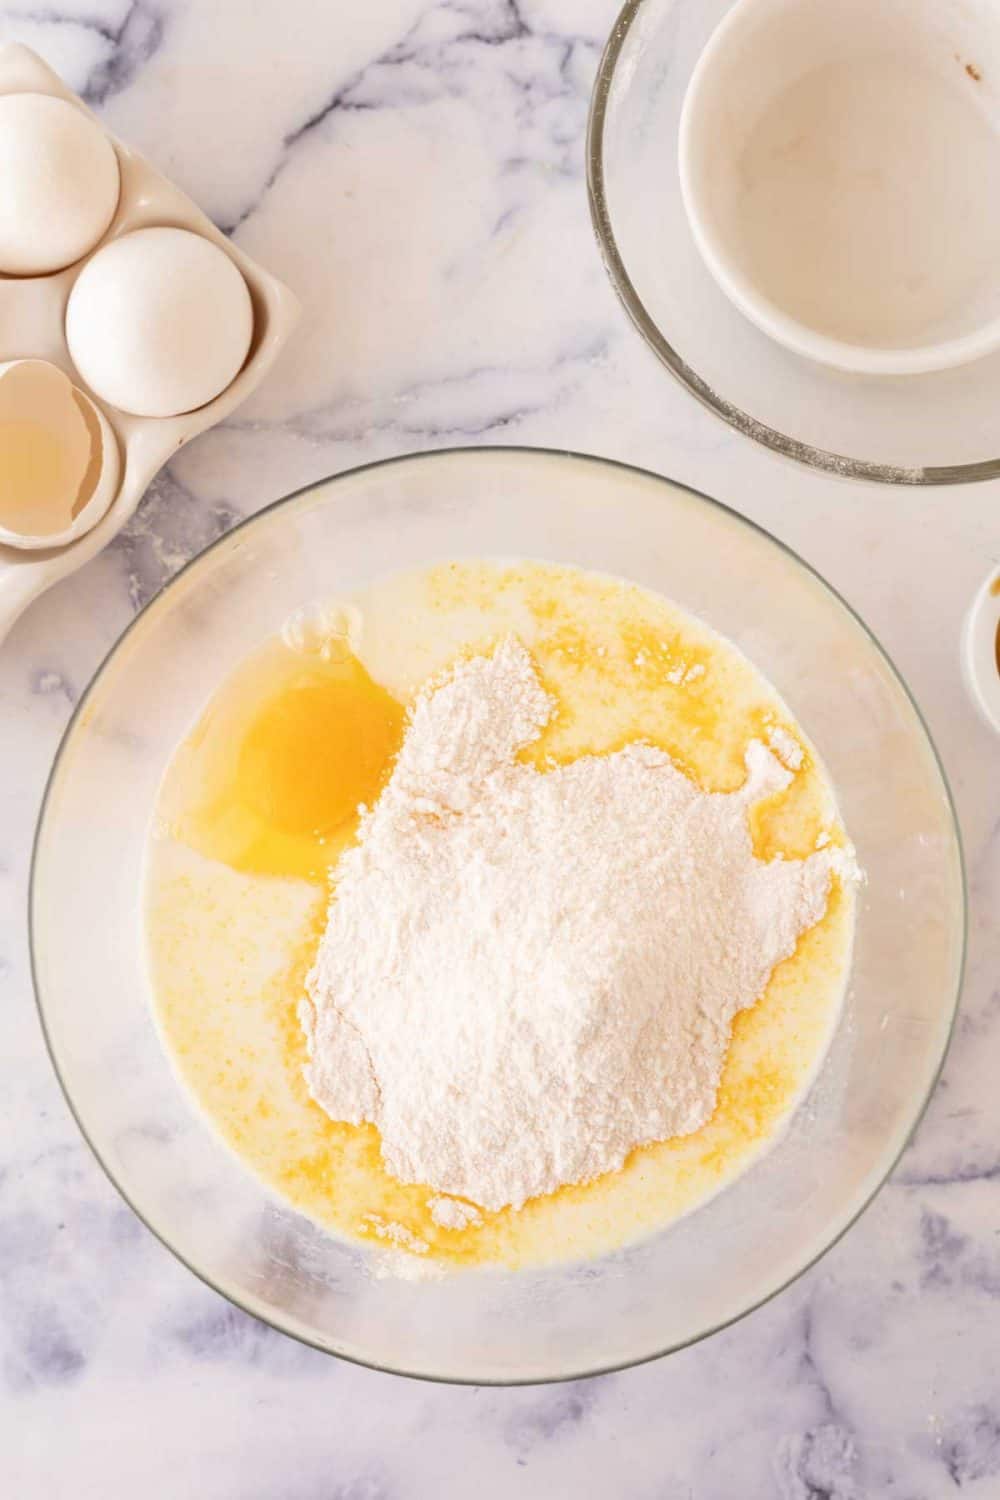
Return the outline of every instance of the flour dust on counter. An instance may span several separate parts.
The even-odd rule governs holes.
[[[201,1112],[263,1182],[329,1230],[437,1266],[534,1264],[597,1255],[665,1225],[723,1187],[775,1138],[815,1074],[839,1013],[853,934],[853,862],[826,770],[779,696],[732,645],[668,600],[621,580],[542,563],[452,562],[383,581],[270,641],[224,683],[176,754],[161,789],[147,862],[147,931],[156,1013],[165,1045]]]

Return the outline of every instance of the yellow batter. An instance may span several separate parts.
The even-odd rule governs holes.
[[[204,1113],[247,1164],[294,1206],[340,1235],[398,1246],[456,1265],[499,1261],[509,1266],[601,1254],[690,1209],[732,1179],[771,1140],[809,1084],[835,1024],[849,963],[853,918],[852,894],[835,883],[826,915],[775,973],[759,1004],[737,1016],[715,1116],[698,1133],[636,1150],[619,1172],[494,1214],[463,1230],[443,1228],[430,1214],[431,1188],[399,1184],[383,1170],[375,1127],[335,1124],[309,1097],[301,1071],[306,1048],[295,1012],[321,931],[328,897],[325,871],[354,833],[356,804],[376,797],[403,731],[405,704],[428,675],[512,630],[530,647],[560,712],[525,757],[540,766],[644,739],[662,747],[705,791],[730,791],[743,783],[745,743],[784,729],[804,751],[790,788],[751,810],[756,855],[802,858],[824,837],[843,842],[830,783],[809,744],[773,690],[734,648],[659,596],[610,578],[541,564],[452,563],[382,583],[354,600],[363,626],[358,642],[294,651],[275,640],[249,660],[220,691],[173,761],[161,791],[149,853],[147,906],[150,963],[158,1018],[168,1050]]]

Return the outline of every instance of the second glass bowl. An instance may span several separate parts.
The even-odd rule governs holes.
[[[1000,352],[954,369],[906,376],[851,375],[785,350],[754,325],[727,299],[702,260],[684,210],[678,158],[678,134],[683,101],[695,66],[714,30],[740,0],[626,0],[603,54],[593,93],[587,141],[588,184],[592,218],[607,271],[631,319],[661,361],[692,394],[731,427],[757,443],[812,468],[850,478],[900,485],[930,486],[1000,478],[1000,439],[996,417],[1000,402]]]

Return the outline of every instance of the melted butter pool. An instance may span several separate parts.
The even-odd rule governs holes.
[[[356,803],[378,794],[402,732],[402,708],[427,676],[513,629],[531,649],[560,711],[526,758],[539,766],[612,750],[638,737],[659,745],[705,790],[728,791],[742,784],[745,743],[780,729],[792,735],[804,753],[790,788],[752,809],[751,830],[758,857],[804,857],[822,835],[842,840],[832,790],[816,755],[777,695],[737,650],[664,599],[618,580],[545,564],[454,563],[391,580],[354,599],[365,625],[356,653],[333,663],[309,660],[275,640],[247,662],[221,689],[175,757],[161,791],[147,865],[147,932],[157,1020],[175,1066],[201,1110],[248,1167],[298,1209],[341,1236],[384,1244],[386,1232],[427,1246],[426,1256],[456,1264],[524,1264],[596,1255],[658,1228],[720,1189],[773,1140],[816,1073],[837,1017],[848,969],[853,925],[853,896],[835,885],[826,914],[774,974],[760,1002],[737,1017],[715,1114],[699,1132],[636,1150],[619,1172],[494,1214],[465,1229],[442,1228],[430,1215],[431,1188],[397,1183],[382,1167],[377,1130],[333,1123],[309,1097],[302,1074],[306,1048],[295,1011],[320,936],[327,899],[325,866],[354,835]]]

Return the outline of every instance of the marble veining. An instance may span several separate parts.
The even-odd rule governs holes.
[[[272,377],[234,417],[178,454],[113,547],[28,610],[0,654],[0,1494],[37,1500],[422,1500],[473,1491],[479,1500],[613,1496],[622,1500],[991,1500],[1000,1494],[1000,878],[1000,745],[973,715],[958,678],[957,637],[965,605],[1000,550],[1000,489],[995,485],[924,494],[884,492],[798,471],[741,442],[674,386],[628,325],[602,273],[585,206],[583,147],[589,89],[615,0],[376,0],[353,6],[308,0],[62,0],[55,6],[0,0],[0,36],[35,46],[120,134],[148,154],[305,301],[303,325]],[[559,1387],[505,1390],[434,1387],[349,1367],[296,1344],[232,1308],[182,1268],[133,1217],[101,1174],[70,1118],[44,1051],[31,995],[24,909],[33,825],[49,764],[74,703],[120,630],[187,559],[261,505],[322,475],[405,450],[481,441],[575,447],[650,466],[729,501],[799,550],[859,608],[899,665],[925,711],[956,792],[970,867],[971,947],[964,1006],[941,1084],[902,1164],[861,1220],[812,1271],[762,1310],[704,1344],[638,1370]]]

